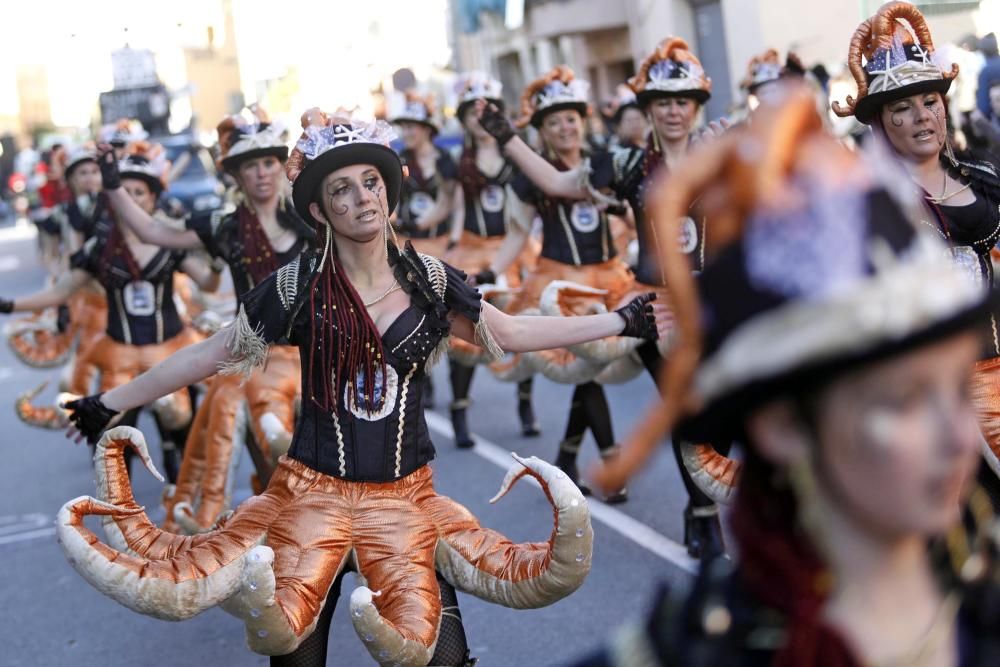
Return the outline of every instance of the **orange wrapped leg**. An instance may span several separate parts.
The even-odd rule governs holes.
[[[977,414],[981,431],[985,439],[984,458],[994,473],[1000,476],[1000,357],[977,362],[973,373],[972,398]]]
[[[298,349],[290,346],[276,346],[271,348],[268,364],[265,369],[257,369],[246,383],[245,389],[251,424],[257,442],[272,468],[290,447],[295,418],[295,402],[300,390],[301,374]],[[266,479],[265,471],[258,471],[258,475]]]

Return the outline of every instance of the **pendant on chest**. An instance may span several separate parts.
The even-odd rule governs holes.
[[[496,213],[502,211],[505,203],[505,193],[504,188],[496,185],[487,185],[480,193],[480,201],[483,211],[490,213]]]
[[[143,317],[152,315],[155,311],[156,304],[155,289],[153,285],[147,281],[139,280],[128,283],[123,290],[123,300],[126,312],[132,316]]]
[[[576,231],[583,233],[589,233],[595,231],[598,227],[600,223],[600,214],[594,203],[582,201],[578,201],[573,204],[570,216],[571,223]]]
[[[390,365],[386,365],[384,375],[381,369],[377,369],[372,375],[374,382],[373,400],[369,401],[365,373],[361,371],[356,372],[354,382],[349,382],[345,384],[344,404],[355,417],[367,421],[379,421],[392,413],[396,405],[399,381],[397,372]]]
[[[681,251],[686,254],[694,252],[698,246],[698,232],[696,222],[690,217],[686,217],[681,220],[681,226],[679,238],[679,243]]]

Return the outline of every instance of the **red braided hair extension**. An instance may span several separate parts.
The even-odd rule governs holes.
[[[133,280],[140,280],[142,276],[142,270],[127,244],[114,211],[110,206],[108,210],[113,219],[111,230],[106,239],[103,247],[100,260],[101,282],[108,283],[113,260],[117,256],[121,256]],[[105,193],[101,193],[98,197],[103,197]]]
[[[467,201],[480,195],[479,194],[486,185],[487,179],[478,168],[476,161],[477,157],[477,148],[473,139],[470,145],[465,146],[459,159],[458,172],[458,179],[463,188],[463,192]]]
[[[279,268],[275,252],[255,213],[245,204],[240,204],[237,210],[238,230],[239,240],[244,250],[244,255],[240,260],[252,279],[254,284],[258,284]]]
[[[336,246],[331,243],[332,250],[321,271],[311,283],[309,302],[312,315],[312,329],[315,339],[311,347],[307,374],[307,388],[311,399],[322,411],[336,410],[338,398],[348,383],[355,385],[359,378],[364,387],[365,407],[370,413],[378,409],[375,390],[378,378],[386,379],[386,363],[380,334],[360,296],[346,276],[336,256]],[[321,379],[314,378],[316,354],[318,354]],[[384,391],[378,402],[384,401]]]
[[[740,551],[739,577],[753,598],[785,615],[787,619],[787,641],[774,657],[771,667],[860,667],[843,637],[821,619],[821,613],[831,587],[830,575],[807,537],[797,525],[797,501],[789,488],[779,488],[771,482],[776,476],[769,466],[755,457],[748,457],[731,523]]]

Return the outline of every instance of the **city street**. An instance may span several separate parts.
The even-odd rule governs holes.
[[[88,450],[63,438],[60,432],[31,429],[16,419],[13,408],[16,395],[48,379],[52,385],[39,399],[53,400],[59,370],[35,370],[18,363],[6,345],[0,347],[0,447],[3,457],[0,473],[0,588],[3,592],[0,616],[0,666],[132,665],[266,665],[268,659],[245,648],[242,622],[216,608],[181,624],[140,616],[96,592],[66,563],[51,525],[58,508],[70,498],[95,492]],[[573,595],[549,608],[519,611],[498,607],[460,593],[459,601],[471,647],[483,667],[514,665],[559,665],[598,646],[617,624],[644,613],[656,581],[685,579],[694,567],[681,545],[684,493],[670,453],[664,447],[650,468],[631,485],[629,503],[612,507],[591,501],[595,537],[593,569],[585,585]],[[510,460],[508,451],[553,460],[565,421],[571,387],[536,381],[534,400],[544,434],[540,438],[522,439],[515,411],[515,386],[498,382],[481,369],[473,383],[470,425],[480,441],[473,451],[454,449],[446,407],[450,397],[444,363],[435,370],[437,407],[426,416],[439,453],[434,465],[437,490],[465,504],[482,522],[516,540],[547,540],[553,517],[544,495],[532,484],[522,483],[495,505],[489,505]],[[33,229],[0,228],[0,296],[12,298],[41,287],[43,275],[36,259]],[[653,382],[645,374],[627,384],[607,388],[617,436],[622,439],[653,399]],[[346,599],[356,583],[349,575],[333,621],[329,665],[373,665],[348,619]],[[134,466],[135,495],[156,522],[163,518],[159,502],[162,486],[140,466]],[[250,458],[245,455],[237,481],[239,499],[249,495]],[[151,419],[145,415],[139,425],[150,440],[154,462],[160,460]],[[581,455],[582,467],[596,460],[596,449],[588,434]]]

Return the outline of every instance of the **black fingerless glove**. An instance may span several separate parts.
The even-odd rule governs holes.
[[[84,435],[89,443],[96,444],[101,435],[118,414],[104,405],[101,399],[103,392],[98,394],[85,397],[64,403],[62,407],[73,412],[68,417],[77,430]]]
[[[640,338],[648,340],[655,340],[659,338],[655,317],[651,303],[657,296],[653,293],[646,293],[635,298],[621,308],[614,311],[624,320],[625,326],[619,335],[630,337]]]
[[[8,314],[13,312],[14,305],[14,301],[2,298],[0,298],[0,314]]]
[[[488,103],[484,109],[481,117],[479,121],[484,130],[489,134],[494,137],[501,147],[505,146],[515,135],[514,130],[510,122],[503,112],[493,103]]]
[[[66,332],[71,322],[71,317],[68,305],[64,304],[57,307],[56,327],[57,331],[61,334]]]
[[[99,159],[99,163],[102,179],[102,185],[105,190],[111,190],[118,189],[121,185],[121,178],[114,150],[109,150],[101,155]]]
[[[474,278],[477,285],[490,284],[496,284],[496,273],[491,269],[484,269],[476,274]]]

